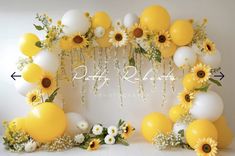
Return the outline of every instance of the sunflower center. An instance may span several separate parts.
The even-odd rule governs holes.
[[[36,99],[36,95],[35,95],[31,98],[31,99],[33,103]]]
[[[190,95],[188,94],[185,95],[185,100],[188,102],[192,101],[190,99]]]
[[[166,41],[166,37],[164,35],[160,35],[158,39],[158,40],[160,43],[164,43]]]
[[[74,37],[73,40],[75,43],[79,44],[83,42],[83,38],[79,35],[78,35]]]
[[[143,30],[140,28],[136,28],[135,30],[134,28],[133,35],[138,38],[143,36]]]
[[[208,43],[206,46],[209,51],[211,51],[211,47]]]
[[[51,80],[48,78],[43,78],[42,81],[42,86],[45,88],[49,88],[51,85]]]
[[[201,70],[197,72],[197,76],[200,78],[206,77],[205,76],[205,72],[202,70]]]
[[[118,41],[121,41],[123,38],[122,34],[118,33],[115,35],[115,39]]]
[[[94,148],[95,146],[95,142],[94,141],[90,143],[90,148]]]
[[[127,126],[125,130],[125,133],[128,133],[129,131],[129,127]]]
[[[211,151],[211,146],[208,144],[204,144],[202,147],[203,152],[208,153],[212,152]]]

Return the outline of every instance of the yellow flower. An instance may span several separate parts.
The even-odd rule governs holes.
[[[42,91],[42,93],[46,93],[49,94],[53,92],[56,88],[56,81],[54,77],[51,73],[47,72],[46,71],[39,82],[39,87]]]
[[[122,125],[122,132],[123,130],[122,134],[121,134],[124,139],[126,139],[130,137],[133,133],[135,129],[136,128],[134,128],[128,123],[126,123]]]
[[[205,83],[204,82],[208,81],[209,77],[210,79],[211,72],[210,74],[211,69],[210,66],[200,63],[196,65],[192,68],[193,75],[193,79],[201,83]]]
[[[144,29],[141,25],[136,23],[136,24],[133,25],[130,30],[129,33],[130,38],[137,38],[146,37],[147,32],[146,29]]]
[[[203,43],[203,51],[208,54],[214,54],[216,49],[214,42],[213,42],[209,39],[208,38],[204,40]]]
[[[96,150],[100,147],[100,140],[98,139],[94,139],[90,141],[88,146],[87,150],[93,150],[91,151]]]
[[[88,41],[87,38],[79,33],[74,35],[73,35],[70,40],[72,47],[72,48],[76,49],[80,48],[84,48],[88,45]]]
[[[217,143],[214,139],[210,138],[203,138],[198,140],[196,145],[195,146],[195,150],[198,156],[215,156],[217,153]]]
[[[26,97],[27,97],[27,103],[33,106],[40,104],[42,101],[42,100],[39,90],[35,89],[37,90],[34,90],[28,93]]]
[[[109,37],[110,37],[109,42],[113,44],[113,46],[118,47],[119,47],[123,46],[127,44],[128,38],[126,31],[121,29],[117,29],[115,30],[110,32]]]
[[[68,36],[64,36],[60,39],[59,44],[61,49],[65,51],[71,51],[72,49],[72,45],[70,41],[70,38]]]
[[[191,91],[185,90],[181,92],[181,94],[180,92],[178,96],[180,103],[180,104],[184,109],[188,110],[190,109],[192,105],[192,101],[194,98],[194,91]]]
[[[170,41],[170,35],[168,31],[162,31],[158,32],[158,33],[155,38],[155,42],[157,47],[160,48],[164,48],[169,47],[171,42]]]

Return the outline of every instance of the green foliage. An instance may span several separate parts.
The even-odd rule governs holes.
[[[55,97],[56,97],[57,93],[59,89],[58,87],[48,98],[48,99],[45,100],[45,102],[53,102]]]
[[[218,86],[222,86],[222,85],[219,81],[212,78],[209,78],[210,81]]]

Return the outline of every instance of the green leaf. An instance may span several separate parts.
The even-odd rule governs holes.
[[[133,57],[129,59],[129,66],[135,66],[135,59]]]
[[[194,89],[197,91],[202,91],[207,92],[207,91],[209,88],[210,84],[207,84],[199,88]]]
[[[58,88],[48,97],[49,98],[44,101],[47,102],[53,102],[53,101],[57,94],[57,91],[60,89]]]
[[[219,81],[212,78],[209,78],[209,80],[218,86],[222,86],[222,85]]]
[[[43,30],[44,28],[42,26],[33,24],[35,28],[39,31]]]
[[[117,137],[117,139],[116,143],[123,144],[121,145],[129,146],[129,144],[126,140],[119,137]]]
[[[43,46],[42,42],[41,41],[37,41],[35,44],[37,47],[42,48]]]

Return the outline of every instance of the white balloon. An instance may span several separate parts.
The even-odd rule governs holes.
[[[56,73],[57,69],[58,71],[59,64],[59,60],[58,56],[51,52],[45,51],[41,51],[40,53],[39,51],[39,55],[38,53],[33,60],[34,60],[34,63],[38,65],[43,68],[43,69],[52,73]]]
[[[77,126],[79,122],[84,121],[86,120],[79,114],[74,112],[68,112],[70,113],[66,113],[67,121],[67,127],[65,131],[65,133],[69,135],[73,135],[73,136],[82,132],[82,130]]]
[[[16,89],[21,95],[26,96],[28,92],[32,91],[33,90],[37,87],[37,84],[33,83],[30,83],[26,81],[22,78],[20,78],[15,81],[15,85]]]
[[[193,66],[196,62],[197,57],[195,51],[194,53],[193,49],[187,46],[185,46],[181,47],[177,48],[177,49],[174,55],[174,63],[175,63],[177,67],[182,68],[189,66]]]
[[[124,18],[123,23],[126,28],[130,28],[131,27],[136,23],[138,23],[139,20],[137,15],[132,13],[127,13],[129,14],[126,14]]]
[[[173,127],[173,132],[176,136],[180,133],[178,132],[182,130],[184,131],[184,135],[186,130],[186,129],[188,125],[185,123],[178,123],[176,122]],[[184,136],[183,140],[186,144],[186,140]]]
[[[199,119],[207,119],[211,121],[215,121],[216,120],[222,115],[224,106],[222,98],[216,93],[212,91],[208,91],[206,92],[200,92],[195,95],[195,99],[193,101],[192,107],[190,110],[190,112],[194,118]]]
[[[212,68],[216,68],[220,67],[221,63],[221,54],[217,49],[214,54],[205,54],[199,55],[199,60],[203,63],[208,65]]]
[[[61,19],[63,26],[64,24],[64,28],[63,30],[66,35],[72,35],[72,34],[80,32],[83,36],[88,31],[91,25],[90,19],[87,17],[86,17],[84,13],[78,10],[69,10],[63,15],[62,20]]]

